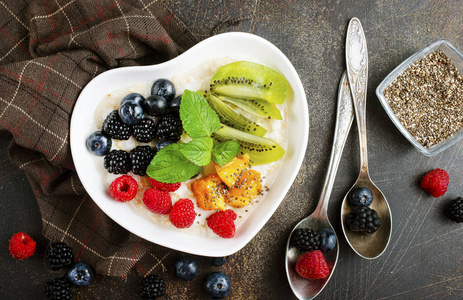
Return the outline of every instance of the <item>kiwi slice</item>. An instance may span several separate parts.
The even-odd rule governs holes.
[[[221,123],[239,130],[255,135],[259,136],[263,136],[268,132],[265,128],[253,121],[245,117],[237,112],[227,104],[220,100],[217,96],[210,93],[206,93],[202,95],[205,97],[209,104],[217,113]]]
[[[288,82],[284,76],[270,68],[256,63],[245,61],[238,61],[220,67],[212,78],[210,87],[213,92],[222,95],[237,98],[250,99],[265,100],[272,103],[281,104],[285,101],[288,88]]]
[[[280,111],[275,104],[264,100],[250,99],[249,100],[245,99],[233,98],[233,97],[217,95],[218,98],[224,102],[233,104],[250,113],[259,117],[271,118],[278,120],[282,120],[282,117]]]
[[[222,142],[232,140],[239,142],[241,146],[239,152],[241,155],[246,153],[250,156],[251,160],[254,165],[261,165],[270,163],[278,160],[284,156],[285,150],[279,145],[272,140],[247,133],[222,124],[220,129],[211,135],[216,142]]]

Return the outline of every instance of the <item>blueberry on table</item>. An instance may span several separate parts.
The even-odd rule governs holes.
[[[131,93],[125,96],[124,96],[120,103],[120,105],[124,104],[126,102],[131,102],[136,104],[141,105],[141,104],[145,99],[141,94],[137,93]]]
[[[151,95],[145,99],[141,103],[143,110],[148,114],[152,116],[158,116],[158,117],[162,116],[166,113],[167,109],[167,100],[162,96],[155,95]]]
[[[151,94],[154,95],[162,96],[163,97],[168,101],[172,100],[175,96],[175,89],[174,85],[170,80],[166,79],[157,79],[153,84],[151,90]]]
[[[208,275],[205,281],[204,286],[206,292],[215,299],[220,299],[224,298],[229,294],[231,287],[231,282],[228,276],[221,272],[215,272],[209,275]]]
[[[362,205],[367,207],[371,205],[373,201],[373,195],[370,189],[369,189],[365,187],[358,187],[354,189],[349,193],[349,200],[351,204],[351,205],[356,206]]]
[[[87,286],[91,284],[94,277],[95,273],[91,265],[88,264],[83,262],[78,262],[70,268],[67,274],[67,276],[69,280],[73,285],[78,286]]]
[[[336,245],[336,235],[334,231],[332,229],[328,228],[324,228],[319,231],[320,241],[319,249],[323,252],[325,253],[333,249]]]
[[[109,152],[112,144],[111,138],[100,131],[96,131],[91,134],[87,139],[87,140],[86,144],[89,151],[93,154],[99,156],[103,156]]]
[[[143,118],[143,109],[141,105],[131,101],[127,101],[119,107],[119,115],[123,123],[130,125],[136,124],[140,122]]]
[[[229,258],[229,256],[225,256],[223,257],[215,257],[211,258],[211,264],[214,266],[221,266],[226,263]]]
[[[190,281],[197,276],[199,270],[198,265],[195,259],[191,257],[187,256],[185,256],[176,261],[174,265],[175,271],[176,276],[186,281]]]

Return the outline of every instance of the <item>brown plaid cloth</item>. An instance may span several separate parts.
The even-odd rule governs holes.
[[[40,1],[10,0],[0,2],[0,129],[0,133],[9,132],[12,137],[9,153],[13,162],[26,173],[38,202],[43,222],[43,234],[52,241],[64,241],[73,248],[77,257],[93,265],[99,274],[114,276],[125,276],[133,266],[144,275],[162,270],[164,261],[169,255],[169,250],[146,241],[128,232],[116,224],[103,213],[85,192],[74,169],[69,143],[69,127],[72,110],[80,91],[92,78],[108,69],[124,66],[156,63],[171,59],[197,42],[195,38],[161,1],[151,0],[97,0],[44,0]]]

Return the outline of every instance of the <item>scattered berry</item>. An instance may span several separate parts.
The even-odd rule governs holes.
[[[214,266],[221,266],[227,262],[229,258],[229,256],[225,256],[223,257],[215,257],[211,258],[211,264]]]
[[[150,146],[137,146],[137,147],[131,150],[130,152],[130,156],[132,168],[133,173],[138,175],[143,176],[146,174],[146,170],[156,153],[155,149],[154,151]]]
[[[133,101],[126,101],[119,107],[119,111],[118,112],[121,119],[123,123],[127,124],[132,125],[139,123],[143,118],[143,109],[140,103],[137,103]]]
[[[455,198],[457,199],[452,200],[447,204],[446,209],[446,213],[449,218],[453,221],[459,223],[463,222],[463,198],[461,197]]]
[[[332,229],[328,228],[324,228],[319,231],[320,241],[320,245],[319,247],[321,251],[325,253],[333,249],[336,245],[337,238],[335,233]]]
[[[376,211],[365,206],[354,206],[349,214],[346,219],[346,222],[352,231],[357,231],[366,232],[371,234],[377,231],[377,230],[381,225],[381,219],[378,215]]]
[[[67,277],[72,284],[76,286],[87,286],[91,284],[94,277],[95,273],[91,265],[88,264],[83,262],[78,262],[69,269],[67,273]]]
[[[44,290],[45,295],[50,299],[55,300],[59,300],[70,299],[72,296],[71,285],[68,280],[64,277],[59,277],[61,278],[56,278],[46,283]]]
[[[446,193],[449,182],[449,175],[445,170],[441,169],[436,169],[429,172],[421,179],[420,186],[423,189],[434,197],[438,197],[442,196]]]
[[[354,206],[362,205],[367,207],[371,205],[373,201],[373,195],[371,191],[371,190],[366,187],[357,187],[350,192],[349,195],[350,204]]]
[[[172,100],[175,96],[175,89],[174,85],[170,80],[166,79],[157,79],[153,84],[151,90],[151,95],[157,95],[163,97],[168,101]]]
[[[72,249],[66,244],[62,242],[53,242],[48,249],[46,255],[50,266],[52,270],[58,270],[65,267],[70,266],[74,261],[74,257]]]
[[[27,234],[20,232],[12,236],[9,242],[9,250],[14,259],[23,260],[33,255],[35,251],[36,246],[36,242]]]
[[[231,282],[228,276],[221,272],[215,272],[208,275],[205,280],[204,287],[206,292],[215,299],[220,299],[224,298],[229,294],[231,287]]]
[[[170,220],[173,225],[178,228],[187,228],[191,226],[194,222],[196,216],[193,202],[189,199],[183,198],[185,199],[179,199],[173,206],[170,212],[169,217]]]
[[[183,132],[182,122],[179,116],[174,114],[165,114],[161,119],[157,129],[157,134],[160,140],[168,140],[176,142],[179,140]]]
[[[93,155],[103,156],[109,152],[112,144],[111,138],[107,135],[103,133],[100,131],[96,131],[91,134],[87,139],[86,146],[87,144],[87,148]]]
[[[126,102],[132,102],[136,104],[141,105],[141,104],[145,99],[141,94],[137,93],[131,93],[125,96],[124,96],[120,103],[120,105],[122,105]]]
[[[223,238],[232,238],[235,233],[235,226],[234,221],[237,217],[236,213],[232,210],[227,210],[225,211],[219,211],[211,215],[207,220],[207,225],[212,231],[218,235]]]
[[[171,140],[167,140],[161,139],[156,143],[155,149],[156,147],[156,151],[160,151],[163,148],[171,144],[175,143],[175,142]]]
[[[131,171],[131,161],[129,153],[123,150],[113,150],[104,156],[104,167],[109,173],[120,174],[125,174]]]
[[[164,115],[166,113],[167,109],[167,101],[164,97],[156,95],[152,95],[148,97],[147,96],[146,100],[142,102],[142,106],[145,112],[152,116],[156,116],[160,117]]]
[[[175,273],[177,277],[182,279],[186,281],[189,281],[193,279],[198,274],[199,270],[198,265],[195,259],[189,256],[186,256],[181,258],[174,263]]]
[[[133,135],[136,140],[140,142],[144,142],[146,143],[152,141],[156,136],[156,128],[157,124],[155,120],[150,118],[143,118],[139,123],[134,125],[133,128]]]
[[[168,192],[162,191],[152,188],[145,191],[143,195],[143,202],[151,212],[159,214],[167,214],[171,211],[172,207],[172,202],[170,194]]]
[[[112,197],[117,200],[123,202],[130,201],[137,195],[138,185],[137,181],[128,175],[122,175],[114,180],[110,185],[109,189]]]
[[[151,299],[156,299],[162,296],[166,293],[166,287],[165,283],[163,279],[156,275],[151,275],[144,278],[141,283],[141,295],[142,299],[146,300]]]
[[[311,251],[303,254],[299,258],[296,263],[296,272],[301,276],[308,279],[322,279],[328,277],[330,273],[329,267],[327,262],[323,254],[320,250]]]
[[[118,140],[128,140],[133,132],[133,128],[130,125],[123,123],[119,116],[118,110],[114,110],[108,115],[102,125],[102,132],[112,138]]]
[[[170,192],[173,192],[179,189],[181,185],[181,183],[171,183],[173,184],[159,182],[152,178],[149,178],[149,181],[153,187],[159,190]]]
[[[298,228],[292,233],[290,241],[290,244],[294,246],[301,251],[305,252],[308,251],[318,250],[319,248],[320,241],[319,240],[319,234],[312,229],[308,228]]]

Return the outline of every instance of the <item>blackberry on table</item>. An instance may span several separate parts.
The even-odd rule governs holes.
[[[347,224],[352,231],[366,232],[371,234],[377,231],[377,230],[381,225],[381,219],[378,215],[376,211],[366,206],[361,205],[359,206],[354,206],[349,214],[346,219]]]
[[[122,121],[117,110],[114,110],[107,116],[102,125],[102,132],[105,133],[112,138],[118,140],[125,140],[129,139],[132,134],[133,130],[132,126],[124,123]]]
[[[133,135],[137,141],[142,142],[149,142],[153,140],[156,136],[156,123],[154,119],[149,118],[145,118],[140,121],[140,123],[134,125],[133,128]]]
[[[130,156],[132,167],[132,172],[137,175],[143,176],[146,174],[146,170],[151,161],[156,153],[156,151],[149,146],[137,146],[137,147],[131,150],[130,152]]]
[[[461,197],[455,198],[457,199],[452,200],[447,204],[446,209],[446,213],[449,218],[453,221],[459,223],[463,222],[463,198]]]
[[[165,114],[161,119],[157,129],[157,134],[160,140],[167,140],[177,142],[180,138],[183,132],[183,128],[181,120],[179,116],[175,114]]]
[[[319,240],[319,234],[312,229],[308,228],[298,228],[292,233],[291,237],[290,244],[294,246],[301,251],[305,252],[307,251],[311,251],[318,250],[319,248],[320,241]]]
[[[109,173],[120,174],[124,174],[128,173],[131,169],[132,168],[131,161],[129,153],[123,150],[113,150],[107,154],[104,158],[104,167]]]
[[[51,281],[47,282],[45,286],[44,291],[45,294],[49,299],[56,300],[70,299],[72,296],[71,285],[68,280],[64,277],[59,277],[61,278],[56,278]]]
[[[72,250],[66,243],[62,242],[53,242],[47,250],[46,257],[52,270],[58,270],[65,267],[69,266],[74,263],[74,255]]]
[[[141,283],[141,296],[144,300],[149,299],[156,299],[162,296],[166,293],[166,286],[164,280],[158,276],[154,275],[151,275],[144,278]]]

